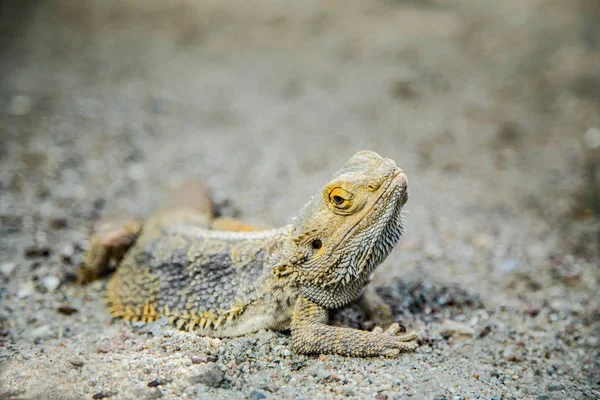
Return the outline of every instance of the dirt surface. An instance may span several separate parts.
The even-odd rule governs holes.
[[[4,1],[0,10],[0,398],[222,398],[533,399],[600,398],[600,7],[597,1],[347,1],[309,2],[177,1]],[[95,222],[108,216],[147,216],[169,189],[188,176],[202,176],[213,189],[221,212],[265,225],[286,225],[308,199],[355,151],[369,148],[395,160],[410,177],[408,233],[379,270],[375,284],[406,326],[422,334],[420,350],[394,359],[357,359],[332,356],[308,357],[291,354],[288,334],[266,332],[224,341],[199,337],[155,323],[145,327],[111,319],[103,303],[106,279],[81,287],[72,282]],[[358,310],[352,306],[333,315],[334,324],[370,328]]]

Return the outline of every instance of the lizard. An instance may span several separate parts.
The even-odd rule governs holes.
[[[367,284],[371,281],[373,272],[386,258],[404,232],[403,207],[408,199],[407,175],[393,161],[372,151],[360,151],[354,155],[302,209],[290,225],[280,228],[255,230],[249,225],[240,222],[215,219],[210,193],[201,182],[186,183],[168,202],[145,221],[130,221],[97,233],[92,238],[81,273],[82,281],[96,279],[112,260],[119,264],[108,285],[107,301],[113,316],[148,323],[166,317],[173,326],[204,336],[225,338],[244,335],[263,329],[278,331],[291,330],[291,349],[298,354],[333,354],[358,357],[386,356],[393,357],[404,351],[414,351],[418,346],[416,332],[407,333],[400,324],[394,323],[390,309]],[[372,331],[327,325],[329,310],[340,308],[356,300],[377,325]]]

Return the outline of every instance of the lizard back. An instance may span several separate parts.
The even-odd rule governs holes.
[[[281,244],[281,237],[285,236],[286,230],[282,229],[252,232],[231,232],[215,231],[195,226],[181,225],[144,233],[125,257],[109,285],[108,300],[115,315],[136,321],[151,322],[163,316],[169,317],[178,328],[191,330],[211,328],[216,329],[240,315],[248,305],[263,294],[262,288],[271,275],[268,266]]]

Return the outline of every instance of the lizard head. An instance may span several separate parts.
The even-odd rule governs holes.
[[[301,292],[308,298],[325,307],[332,308],[343,306],[358,296],[375,268],[385,259],[403,233],[402,208],[408,199],[407,178],[391,159],[384,158],[372,151],[362,151],[355,154],[324,188],[305,205],[292,227],[292,242],[289,262],[298,277]]]

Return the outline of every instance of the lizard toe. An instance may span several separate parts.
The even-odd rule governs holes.
[[[419,338],[416,332],[409,332],[411,333],[406,333],[399,335],[396,336],[396,339],[402,342],[409,342],[414,341]]]
[[[376,326],[376,327],[372,329],[372,332],[376,334],[382,334],[384,332],[382,328],[380,326]]]
[[[401,329],[398,323],[393,323],[385,330],[385,334],[392,335],[397,335],[400,331],[401,333]]]
[[[403,341],[399,342],[398,347],[400,351],[409,352],[415,351],[419,346],[417,342],[416,341],[412,341],[406,342]]]

